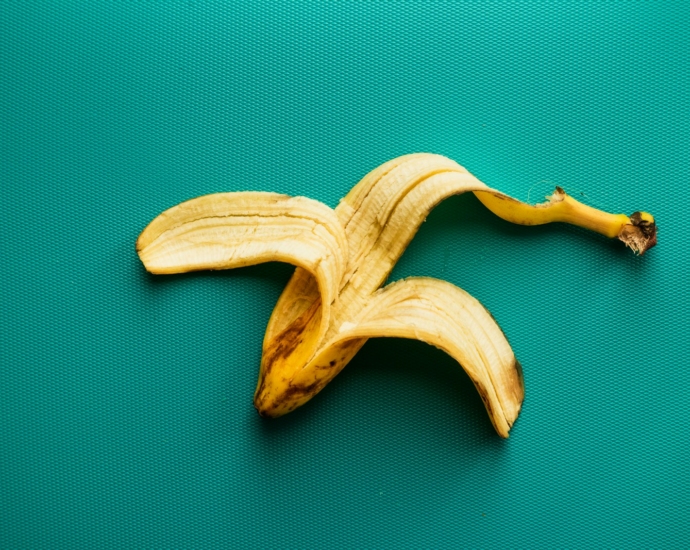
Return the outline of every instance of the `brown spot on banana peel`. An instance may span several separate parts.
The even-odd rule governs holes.
[[[486,389],[481,383],[475,382],[474,383],[476,389],[497,432],[502,438],[509,438],[509,431],[503,431],[499,428],[498,423],[494,420],[496,412],[495,412]],[[518,380],[523,393],[523,400],[524,398],[524,377],[521,363],[515,358],[513,367],[517,374]],[[507,418],[503,416],[510,430],[519,416],[512,419]]]
[[[308,324],[313,318],[317,308],[312,307],[289,326],[275,338],[271,342],[264,351],[265,362],[269,370],[271,365],[281,359],[287,359],[303,341],[304,332]]]
[[[319,357],[314,357],[306,361],[294,361],[294,357],[285,358],[290,364],[288,375],[276,383],[275,376],[271,378],[269,372],[278,368],[278,372],[285,372],[287,364],[280,359],[276,362],[266,363],[262,371],[266,373],[257,386],[254,403],[255,407],[261,416],[277,417],[287,413],[304,404],[323,389],[337,373],[345,367],[366,341],[366,338],[354,338],[337,342],[328,348],[328,353],[323,354]]]
[[[312,338],[315,332],[309,328],[319,324],[320,308],[320,300],[317,300],[314,304],[267,344],[263,350],[260,372],[255,392],[254,403],[260,414],[264,406],[263,397],[270,382],[271,374],[276,368],[280,371],[286,371],[283,375],[284,380],[289,383],[291,378],[294,374],[294,370],[300,367],[299,363],[300,357],[307,357],[312,354],[315,343]],[[286,370],[285,365],[292,365],[292,372]]]
[[[515,358],[514,364],[515,370],[517,374],[519,383],[522,388],[523,394],[524,397],[524,375],[522,366],[520,362],[516,359]]]
[[[270,406],[257,407],[260,416],[267,418],[276,418],[294,410],[303,404],[322,389],[325,385],[324,381],[319,380],[309,384],[291,384],[282,392],[278,398],[271,402]]]

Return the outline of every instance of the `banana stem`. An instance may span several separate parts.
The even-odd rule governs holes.
[[[478,199],[496,215],[509,222],[522,225],[540,225],[553,222],[562,222],[581,227],[601,234],[609,238],[617,238],[622,241],[636,253],[640,255],[655,245],[657,228],[653,216],[645,212],[636,212],[629,216],[622,214],[611,214],[584,204],[566,194],[562,188],[558,186],[547,202],[535,205],[529,205],[503,194],[480,191],[474,192]]]

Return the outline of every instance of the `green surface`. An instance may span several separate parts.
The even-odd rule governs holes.
[[[520,2],[442,1],[245,2],[57,1],[0,3],[0,188],[2,195],[0,321],[0,548],[471,547],[689,547],[690,492],[687,428],[690,417],[688,194],[690,170],[690,3],[683,1]],[[371,340],[341,375],[307,406],[277,421],[261,420],[251,406],[264,326],[292,268],[276,263],[226,272],[154,277],[146,274],[133,249],[137,234],[161,211],[191,197],[217,191],[262,190],[307,195],[333,206],[365,173],[394,156],[419,150],[444,154],[458,161],[489,185],[534,203],[558,185],[589,204],[613,211],[649,210],[658,218],[660,245],[638,258],[618,244],[569,226],[515,227],[496,219],[471,196],[451,198],[434,211],[395,269],[392,279],[415,274],[443,277],[481,299],[503,327],[525,369],[527,395],[524,408],[509,440],[498,439],[468,378],[446,354],[418,342]]]

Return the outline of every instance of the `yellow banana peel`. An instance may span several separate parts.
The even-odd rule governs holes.
[[[620,240],[640,255],[656,244],[656,226],[652,216],[639,211],[631,215],[609,214],[580,203],[558,188],[545,204],[528,205],[488,187],[455,162],[439,155],[421,153],[403,156],[390,161],[369,172],[342,200],[335,210],[312,199],[260,192],[217,193],[186,201],[160,214],[140,234],[136,249],[148,272],[163,274],[209,269],[227,269],[271,261],[286,262],[298,266],[274,308],[266,330],[254,403],[261,416],[278,417],[306,403],[342,370],[370,337],[414,338],[440,348],[457,360],[474,382],[498,435],[506,438],[519,413],[524,396],[522,372],[507,339],[489,312],[473,297],[448,282],[426,277],[412,277],[382,287],[393,267],[431,210],[446,197],[472,191],[487,208],[510,223],[536,225],[557,221],[577,225]]]

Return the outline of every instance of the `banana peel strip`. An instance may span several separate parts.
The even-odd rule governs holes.
[[[198,197],[167,210],[151,222],[137,240],[137,250],[147,270],[153,273],[176,273],[204,269],[225,269],[278,260],[298,266],[269,318],[264,340],[261,364],[254,402],[262,416],[280,416],[306,403],[340,372],[370,337],[398,337],[418,339],[442,349],[458,361],[476,385],[497,433],[506,438],[519,412],[525,394],[521,369],[501,329],[478,301],[450,283],[430,278],[411,278],[382,287],[395,264],[431,210],[446,197],[471,191],[495,214],[511,222],[526,225],[565,221],[622,240],[640,255],[656,243],[656,226],[650,214],[637,212],[631,216],[609,214],[578,203],[559,188],[547,203],[531,206],[488,187],[458,164],[443,156],[423,153],[398,157],[371,171],[348,193],[335,210],[308,198],[256,192],[223,193]]]
[[[368,306],[355,323],[342,323],[340,332],[323,346],[304,371],[317,371],[328,367],[330,361],[355,341],[359,347],[369,337],[394,337],[420,340],[441,349],[455,359],[465,370],[477,388],[496,430],[501,436],[506,437],[519,412],[524,395],[521,367],[515,358],[507,340],[489,312],[474,298],[464,291],[448,282],[426,277],[411,277],[388,285],[375,293]]]
[[[325,205],[310,199],[263,192],[243,192],[214,194],[186,201],[162,213],[142,232],[137,242],[139,256],[149,272],[159,274],[168,274],[202,270],[230,269],[272,261],[289,263],[305,269],[317,282],[319,296],[323,297],[324,310],[317,336],[325,333],[331,305],[337,296],[338,284],[342,277],[347,256],[347,242],[343,231],[333,211]]]

